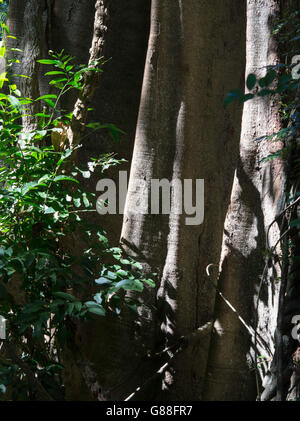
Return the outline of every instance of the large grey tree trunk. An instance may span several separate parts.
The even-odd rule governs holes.
[[[222,103],[225,93],[233,86],[242,88],[244,81],[245,18],[245,3],[238,1],[224,1],[217,6],[211,1],[154,0],[152,4],[151,27],[132,166],[121,240],[127,250],[138,257],[145,256],[148,266],[159,273],[156,297],[158,310],[149,316],[152,321],[151,328],[141,319],[141,338],[154,354],[175,344],[181,336],[189,336],[213,318],[215,290],[206,278],[205,269],[208,264],[218,262],[221,245],[224,220],[228,204],[238,150],[241,115],[241,108],[237,107],[229,112],[224,110]],[[170,180],[205,179],[205,209],[203,225],[186,225],[186,215],[177,215],[178,198],[173,191],[170,215],[146,215],[133,213],[132,208],[141,195],[141,191],[135,180],[145,180],[145,190],[149,191],[152,179],[163,179]],[[190,344],[174,358],[152,387],[156,391],[151,397],[169,399],[202,399],[203,388],[210,341],[210,331],[206,336],[200,335],[199,340]],[[145,397],[142,390],[135,395],[136,399]],[[169,351],[164,357],[172,358],[173,352]],[[141,372],[140,384],[146,378]],[[161,366],[165,362],[162,357]]]
[[[276,323],[279,285],[275,278],[279,275],[279,265],[264,268],[266,259],[263,253],[268,244],[271,249],[279,238],[279,229],[275,223],[268,234],[268,227],[280,210],[284,183],[282,162],[278,160],[262,163],[261,159],[283,146],[260,138],[278,131],[280,127],[277,101],[268,96],[255,98],[244,105],[239,155],[230,202],[225,223],[222,250],[220,262],[220,272],[217,276],[219,288],[245,322],[248,328],[239,320],[237,316],[219,296],[217,300],[215,315],[216,319],[210,352],[210,357],[207,374],[206,399],[215,400],[235,400],[252,399],[256,395],[253,372],[255,367],[254,332],[256,321],[256,310],[258,319],[257,356],[266,358],[261,373],[265,372],[274,351],[273,338]],[[246,74],[254,73],[261,78],[266,72],[266,66],[278,63],[278,54],[276,45],[271,35],[272,26],[279,11],[278,1],[265,2],[249,0],[247,6],[247,55]],[[239,378],[239,388],[231,379]],[[259,303],[257,311],[257,297],[259,293]],[[262,288],[259,287],[264,273]]]

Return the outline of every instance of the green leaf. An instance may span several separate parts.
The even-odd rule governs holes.
[[[155,286],[155,282],[151,279],[143,279],[142,281],[148,285],[152,288],[156,287]]]
[[[51,207],[45,206],[44,210],[44,214],[51,214],[55,213],[55,209],[54,209]]]
[[[5,81],[9,81],[8,80],[6,76],[7,74],[8,73],[4,72],[0,74],[0,88],[2,88],[4,84]],[[8,98],[7,96],[4,97]]]
[[[248,90],[252,90],[254,87],[256,83],[256,75],[254,74],[249,74],[247,78],[246,85],[248,89]]]
[[[90,178],[91,174],[90,171],[81,171],[84,178]]]
[[[73,302],[72,303],[68,303],[66,312],[65,314],[71,315],[74,309],[75,305]]]
[[[269,89],[263,89],[257,93],[257,95],[262,97],[268,95],[272,93],[273,92]]]
[[[80,198],[73,198],[74,205],[78,208],[81,206],[81,202]]]
[[[275,79],[277,75],[277,74],[275,70],[270,70],[267,74],[264,79],[265,86],[269,86]]]
[[[51,116],[49,114],[43,113],[38,113],[34,114],[35,116],[40,117],[48,118]]]
[[[82,198],[83,198],[83,202],[86,207],[89,207],[90,203],[87,197],[86,193],[83,193]]]
[[[38,182],[29,182],[27,183],[22,187],[21,191],[21,195],[24,196],[25,194],[39,185],[41,184]]]
[[[94,298],[97,303],[97,304],[101,305],[103,298],[102,300],[102,295],[100,292],[98,293],[94,296]]]
[[[54,102],[49,99],[44,99],[44,102],[49,106],[52,108],[55,108],[55,106]]]
[[[54,181],[62,181],[66,180],[67,181],[71,181],[77,183],[79,183],[78,180],[77,180],[72,177],[63,175],[58,175],[60,176],[56,176],[54,179]]]
[[[99,285],[108,284],[112,282],[112,281],[104,277],[99,277],[101,278],[96,279],[94,282]]]
[[[142,282],[138,280],[125,279],[115,284],[114,288],[122,288],[125,290],[133,290],[141,292],[144,288]]]
[[[102,307],[98,307],[94,306],[96,307],[88,307],[88,311],[91,313],[93,313],[101,316],[105,316],[106,313],[104,308]]]
[[[36,61],[39,63],[44,64],[57,64],[57,60],[49,59],[40,59]]]
[[[107,271],[107,273],[105,275],[108,279],[115,280],[117,279],[117,275],[113,272],[111,271]]]
[[[15,77],[19,77],[24,78],[31,79],[31,77],[25,75],[19,74],[14,74],[11,76]]]
[[[59,83],[64,82],[68,80],[65,76],[64,78],[54,79],[49,82],[50,85],[54,85]]]
[[[47,181],[51,178],[50,175],[49,176],[48,174],[43,176],[38,180],[38,184],[43,183],[45,181]]]
[[[7,35],[10,35],[10,33],[9,29],[6,24],[2,22],[1,25],[2,29],[6,32]]]
[[[21,112],[22,108],[21,104],[19,100],[19,99],[14,96],[10,95],[8,95],[9,100],[12,106],[16,109],[17,109],[18,112]]]
[[[63,155],[58,162],[57,166],[58,164],[58,166],[66,159],[71,155],[73,151],[71,149],[67,149]]]
[[[22,52],[23,54],[24,50],[17,48],[8,48],[9,52],[10,51]]]
[[[46,75],[44,76],[48,75],[52,75],[63,74],[64,76],[65,72],[61,71],[51,71],[44,74]]]
[[[98,304],[96,302],[92,301],[88,301],[84,303],[86,306],[87,307],[91,307],[96,306],[97,308]]]
[[[36,101],[40,100],[49,99],[56,99],[57,97],[57,95],[51,94],[46,94],[48,95],[44,95],[37,98]]]
[[[68,293],[62,292],[53,292],[52,295],[54,295],[56,297],[61,298],[66,300],[77,301],[79,300],[74,296]]]
[[[243,103],[253,98],[254,98],[254,94],[247,94],[243,95],[240,99],[240,102]]]
[[[4,58],[3,57],[5,56],[6,50],[5,45],[2,45],[0,49],[0,57]]]
[[[75,302],[74,305],[76,310],[79,311],[82,309],[82,303],[78,301],[79,302]]]
[[[140,270],[144,269],[143,268],[141,264],[142,263],[136,262],[135,262],[131,265],[134,267]]]
[[[296,227],[300,226],[300,219],[298,219],[300,218],[296,219],[290,222],[290,227]]]
[[[128,276],[128,271],[122,270],[124,269],[120,269],[116,271],[117,275],[124,277],[124,276]]]

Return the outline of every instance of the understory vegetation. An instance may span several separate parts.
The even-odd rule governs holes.
[[[1,342],[0,359],[0,388],[3,400],[64,400],[63,362],[60,358],[64,344],[72,339],[75,320],[85,321],[97,316],[105,316],[109,310],[119,316],[125,306],[136,312],[144,300],[124,295],[126,291],[143,292],[144,286],[154,287],[153,279],[142,274],[142,265],[130,257],[126,257],[119,247],[109,247],[106,232],[97,225],[89,222],[83,217],[89,212],[95,212],[95,194],[85,191],[81,181],[98,172],[100,178],[104,170],[121,162],[112,154],[106,154],[96,158],[91,158],[86,168],[79,168],[76,163],[76,153],[81,145],[72,145],[68,140],[68,132],[73,114],[61,109],[61,98],[71,90],[82,91],[85,72],[102,72],[103,61],[94,62],[94,67],[73,64],[73,58],[63,52],[58,53],[50,52],[49,59],[39,60],[40,64],[54,67],[46,75],[54,78],[50,82],[53,93],[36,98],[23,97],[15,82],[25,75],[13,75],[11,69],[16,59],[8,60],[7,71],[0,75],[0,237],[0,314],[6,321],[7,340]],[[28,131],[24,125],[24,117],[28,117],[28,106],[35,102],[41,103],[41,111],[33,115],[34,129]],[[86,127],[90,130],[109,129],[115,140],[120,132],[115,126],[90,122]],[[2,23],[5,39],[12,38],[6,25]],[[6,45],[4,41],[0,52],[1,58],[6,58]],[[74,247],[66,247],[67,241],[74,241]],[[95,291],[93,296],[89,297],[91,289]]]

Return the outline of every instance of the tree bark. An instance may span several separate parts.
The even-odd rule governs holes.
[[[241,108],[224,112],[222,102],[225,94],[233,85],[242,87],[244,78],[245,18],[245,5],[238,1],[224,1],[216,7],[209,1],[154,1],[152,3],[151,27],[134,151],[121,240],[128,251],[139,257],[146,256],[147,266],[158,272],[157,296],[152,298],[158,308],[157,312],[146,317],[153,320],[146,329],[142,319],[139,339],[154,352],[175,343],[180,336],[188,335],[213,317],[215,290],[205,278],[205,269],[208,264],[218,261],[221,245],[223,225],[229,198],[238,148]],[[131,212],[131,208],[139,198],[141,193],[135,185],[135,179],[145,180],[145,190],[150,190],[151,179],[164,179],[170,180],[205,179],[205,216],[203,225],[185,225],[185,215],[177,215],[178,196],[172,194],[171,215],[144,215]],[[156,386],[155,398],[181,400],[202,398],[204,381],[210,340],[209,334],[199,345],[188,347],[174,359]],[[139,393],[139,400],[148,395]]]
[[[43,23],[42,18],[45,5],[43,1],[37,0],[31,0],[26,2],[24,13],[24,36],[23,40],[24,50],[21,61],[22,65],[22,74],[28,77],[24,78],[21,78],[20,83],[21,92],[24,97],[28,97],[35,99],[40,96],[39,81],[38,77],[39,67],[39,63],[37,63],[37,59],[41,58],[43,46],[43,40],[44,36],[43,31]],[[36,128],[36,117],[33,115],[41,111],[40,103],[35,101],[31,104],[28,104],[23,113],[23,121],[24,131],[30,131]]]
[[[276,325],[279,286],[275,279],[279,274],[279,265],[265,266],[267,259],[262,255],[267,246],[272,247],[279,237],[279,229],[275,223],[268,233],[269,226],[281,209],[281,203],[283,199],[284,174],[282,161],[277,160],[261,163],[262,159],[283,146],[279,142],[275,144],[262,137],[278,131],[280,127],[278,104],[274,97],[256,97],[244,105],[239,157],[232,190],[231,199],[226,218],[218,279],[219,287],[225,296],[251,328],[251,333],[247,332],[236,316],[220,298],[217,299],[215,311],[216,321],[210,349],[210,359],[208,364],[205,400],[253,400],[257,394],[255,384],[255,366],[260,362],[262,367],[259,371],[262,377],[266,372],[274,350],[273,337]],[[261,78],[266,72],[266,66],[278,63],[278,50],[275,42],[271,35],[272,27],[279,12],[278,1],[247,0],[247,56],[246,75],[254,73]],[[257,351],[254,350],[256,317],[258,321]],[[265,361],[255,361],[255,357],[264,357]],[[239,388],[235,383],[239,377]]]

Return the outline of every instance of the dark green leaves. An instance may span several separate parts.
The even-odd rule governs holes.
[[[256,83],[256,75],[254,74],[249,74],[247,78],[246,85],[249,90],[252,90],[254,87]]]
[[[277,75],[276,71],[275,70],[271,70],[267,72],[266,76],[260,79],[259,80],[259,86],[263,88],[266,87],[268,87],[275,79]]]
[[[290,222],[290,227],[299,227],[300,225],[300,219],[298,218],[299,219],[295,219]]]
[[[89,224],[82,216],[86,212],[95,212],[95,194],[84,190],[82,183],[82,178],[89,178],[98,170],[103,171],[122,162],[112,152],[91,158],[84,169],[78,168],[73,161],[74,151],[80,147],[69,147],[67,128],[73,116],[72,112],[66,113],[61,109],[61,97],[72,88],[82,90],[85,72],[101,70],[74,65],[71,57],[62,53],[51,53],[50,59],[40,59],[39,63],[56,67],[46,75],[56,77],[50,83],[58,89],[57,94],[40,95],[35,101],[41,103],[43,111],[35,114],[36,128],[29,131],[22,126],[22,114],[34,100],[23,96],[14,82],[9,81],[9,72],[0,74],[0,89],[6,82],[8,94],[0,92],[0,159],[2,163],[0,171],[0,313],[13,328],[9,330],[12,341],[18,342],[18,351],[38,380],[54,382],[56,378],[49,375],[57,367],[62,367],[53,357],[59,359],[61,347],[73,333],[70,327],[76,318],[83,321],[94,316],[105,316],[109,310],[119,315],[124,305],[136,310],[143,302],[126,297],[127,291],[143,292],[144,287],[154,287],[150,274],[145,277],[141,264],[123,254],[120,248],[109,248],[107,234],[97,225]],[[10,378],[14,381],[12,390],[18,390],[16,385],[23,384],[27,394],[30,388],[21,367],[15,364],[16,370]],[[111,124],[94,123],[89,128],[93,130],[107,129],[116,141],[122,131]],[[16,282],[18,299],[22,304],[16,303],[6,286]],[[66,245],[73,238],[80,243],[81,249],[79,253]],[[97,290],[90,301],[84,301],[91,282]],[[52,134],[58,134],[58,143],[54,145]],[[0,360],[1,386],[3,379],[3,366]],[[9,370],[14,365],[9,363]],[[67,141],[60,145],[62,139]]]
[[[62,292],[53,292],[53,295],[56,297],[61,298],[65,300],[78,301],[78,299],[74,296],[68,293]]]
[[[125,279],[115,284],[115,288],[122,288],[125,290],[132,290],[139,291],[139,292],[143,291],[143,285],[141,281],[137,279]]]
[[[106,313],[104,308],[99,306],[100,307],[96,306],[89,306],[88,309],[89,312],[92,313],[93,313],[100,316],[105,316]]]
[[[238,102],[243,103],[254,98],[256,95],[262,97],[266,95],[272,94],[277,92],[276,90],[268,88],[274,81],[277,77],[277,73],[275,69],[270,69],[264,77],[257,79],[256,75],[252,73],[247,76],[246,82],[246,86],[248,90],[253,92],[244,94],[239,90],[231,90],[227,95],[223,103],[226,108],[230,103],[236,101],[240,101]],[[279,78],[278,86],[282,83]],[[258,82],[258,88],[256,86]]]

